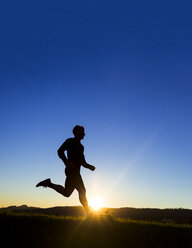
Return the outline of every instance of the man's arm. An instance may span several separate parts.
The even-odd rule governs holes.
[[[57,151],[57,153],[59,157],[67,167],[67,163],[68,161],[65,155],[64,151],[68,150],[67,149],[67,141],[65,141]]]
[[[83,155],[83,159],[82,166],[89,169],[93,171],[95,170],[95,166],[91,165],[87,163],[84,156]]]

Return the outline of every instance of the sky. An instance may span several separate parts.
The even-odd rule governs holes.
[[[85,155],[87,162],[97,167],[93,172],[82,167],[81,172],[87,191],[88,200],[95,196],[102,198],[104,206],[111,207],[164,208],[192,208],[192,113],[192,28],[191,1],[171,0],[138,0],[134,1],[120,0],[116,1],[102,0],[94,1],[61,0],[47,1],[39,0],[17,1],[9,0],[0,2],[0,117],[0,207],[25,204],[29,206],[43,207],[80,205],[76,191],[70,198],[65,198],[50,189],[36,188],[36,184],[43,179],[51,178],[52,182],[63,185],[65,179],[63,162],[57,157],[57,150],[66,139],[73,136],[72,129],[77,124],[85,126],[86,137],[82,142],[85,148]]]

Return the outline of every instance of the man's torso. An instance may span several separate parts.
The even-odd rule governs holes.
[[[72,163],[74,167],[73,169],[76,171],[80,171],[80,167],[84,159],[84,148],[80,141],[74,138],[70,138],[65,141],[67,150],[67,155],[68,161]]]

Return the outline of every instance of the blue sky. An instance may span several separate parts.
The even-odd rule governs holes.
[[[119,207],[125,206],[140,207],[181,207],[192,208],[192,184],[191,180],[192,170],[191,166],[192,158],[192,117],[191,113],[192,105],[192,31],[191,1],[72,1],[31,1],[8,1],[0,3],[0,29],[1,33],[0,46],[0,112],[1,116],[0,141],[0,188],[1,206],[27,204],[32,206],[79,205],[76,192],[68,200],[48,189],[36,189],[35,184],[40,180],[50,177],[54,183],[63,184],[64,180],[63,166],[57,155],[56,151],[65,139],[72,136],[72,129],[75,124],[85,125],[86,136],[82,142],[85,147],[85,155],[88,162],[96,166],[95,173],[82,168],[82,174],[87,190],[88,199],[96,195],[102,197],[106,206]]]

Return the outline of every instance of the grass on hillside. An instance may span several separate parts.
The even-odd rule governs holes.
[[[171,247],[175,248],[179,247],[184,248],[192,247],[192,226],[188,225],[169,224],[165,224],[154,222],[148,222],[114,218],[110,215],[96,215],[88,218],[80,217],[62,217],[38,214],[21,213],[17,214],[10,212],[2,211],[0,214],[0,224],[1,242],[6,247],[16,246],[21,247],[50,247],[54,248],[61,247],[76,247],[81,248],[92,247],[96,247],[100,248],[105,247],[118,247],[141,248],[151,247],[155,248],[164,247],[162,248]]]

